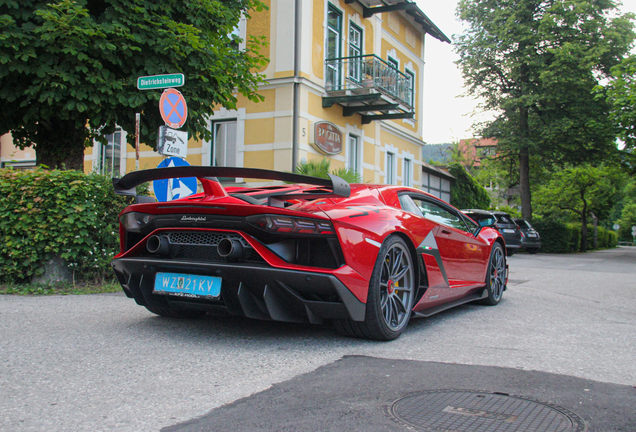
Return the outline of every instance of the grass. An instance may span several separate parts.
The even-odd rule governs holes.
[[[78,284],[66,283],[44,284],[0,284],[0,295],[75,295],[88,294],[111,293],[121,292],[121,286],[115,282],[111,281],[100,284],[90,283],[82,283]]]

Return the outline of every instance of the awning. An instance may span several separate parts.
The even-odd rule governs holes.
[[[424,13],[415,2],[407,0],[345,0],[345,4],[351,4],[355,2],[359,3],[363,9],[363,17],[368,18],[377,13],[382,13],[400,10],[404,10],[409,15],[413,18],[415,22],[421,25],[425,32],[443,42],[451,43],[451,41]]]

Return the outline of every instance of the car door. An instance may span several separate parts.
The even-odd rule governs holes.
[[[457,210],[440,201],[424,196],[411,196],[412,200],[422,213],[423,217],[440,224],[434,232],[435,239],[448,279],[451,290],[449,297],[454,298],[464,295],[471,288],[484,283],[483,261],[487,260],[489,249],[487,244],[473,234],[475,227],[468,225],[466,219],[461,216]]]

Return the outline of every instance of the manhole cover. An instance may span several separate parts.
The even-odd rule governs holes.
[[[421,431],[450,432],[576,432],[585,431],[584,422],[579,417],[562,408],[515,396],[460,390],[437,390],[418,393],[396,400],[389,409],[389,415],[399,422],[406,424]]]

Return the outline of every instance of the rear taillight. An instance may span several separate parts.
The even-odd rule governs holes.
[[[142,228],[148,224],[154,219],[153,215],[143,213],[135,212],[130,212],[122,215],[120,218],[121,223],[127,231],[136,232],[140,232],[141,228]]]
[[[331,223],[328,221],[305,218],[271,215],[255,215],[246,218],[249,223],[254,226],[268,232],[283,234],[297,234],[320,235],[334,235],[335,231]]]

